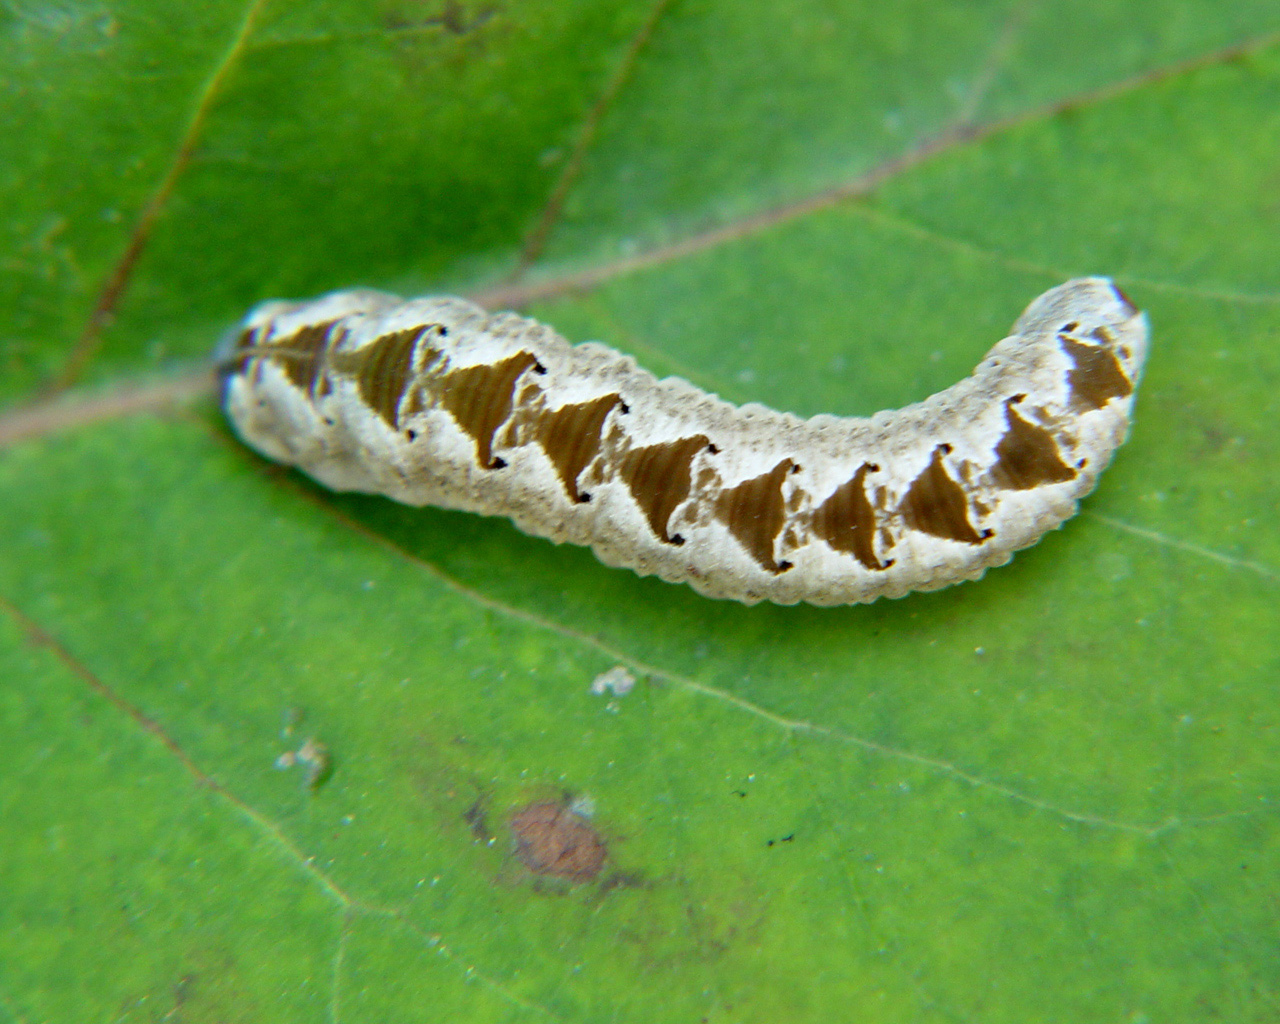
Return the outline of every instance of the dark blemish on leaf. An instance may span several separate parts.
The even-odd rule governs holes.
[[[424,17],[398,13],[390,14],[383,19],[387,29],[394,32],[419,32],[427,28],[437,28],[452,36],[463,36],[473,33],[495,16],[498,5],[491,4],[469,15],[466,7],[458,0],[446,0],[442,10],[434,9],[435,5],[431,5],[432,13]]]
[[[564,878],[577,882],[590,881],[599,875],[607,855],[605,843],[590,823],[574,812],[564,803],[556,801],[541,801],[531,803],[516,811],[510,819],[515,845],[515,856],[534,874]]]
[[[602,895],[612,890],[619,889],[645,889],[650,888],[650,883],[639,872],[628,872],[614,871],[605,877],[600,883],[600,891]]]
[[[464,812],[463,817],[475,841],[487,845],[491,843],[494,837],[488,828],[483,799],[478,797],[469,808]]]

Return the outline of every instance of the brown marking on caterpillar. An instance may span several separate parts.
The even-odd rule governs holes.
[[[877,522],[874,508],[866,493],[866,476],[872,472],[878,472],[880,467],[871,463],[863,463],[849,481],[837,488],[814,512],[812,524],[813,532],[835,550],[852,555],[866,568],[880,572],[893,564],[892,560],[882,562],[875,553],[875,541]],[[889,536],[888,531],[882,531],[885,538]]]
[[[336,319],[300,328],[293,336],[275,339],[266,343],[273,359],[291,383],[300,390],[310,395],[315,393],[317,379],[323,370],[324,356]]]
[[[952,452],[951,444],[941,443],[936,446],[929,464],[912,483],[898,508],[907,526],[936,537],[976,545],[993,535],[989,529],[978,533],[968,519],[968,504],[965,491],[946,470],[942,455]]]
[[[770,471],[721,492],[716,500],[716,515],[761,567],[772,573],[780,573],[792,567],[790,563],[775,561],[775,542],[783,527],[786,516],[781,485],[796,466],[790,458],[784,458]]]
[[[249,353],[234,359],[235,354],[243,350],[253,350],[257,345],[258,327],[248,327],[238,332],[231,348],[231,357],[227,362],[227,373],[231,375],[244,374],[248,368],[253,356]]]
[[[622,458],[618,472],[643,512],[655,535],[666,544],[679,545],[684,543],[684,537],[668,534],[668,524],[673,511],[689,496],[691,481],[691,466],[693,458],[709,444],[706,435],[696,435],[669,442],[631,450]]]
[[[403,329],[380,336],[371,343],[356,350],[335,353],[331,361],[335,371],[355,376],[360,396],[367,406],[374,411],[393,429],[398,429],[400,422],[399,407],[410,384],[415,353],[420,339],[432,329],[432,324],[420,327]]]
[[[401,421],[406,421],[423,412],[425,408],[424,391],[422,387],[411,385],[408,389],[408,393],[402,405],[400,417]]]
[[[438,396],[440,403],[476,443],[478,463],[485,470],[504,467],[506,461],[492,457],[493,434],[511,414],[515,384],[522,373],[538,365],[537,358],[526,350],[491,365],[479,365],[452,371],[431,384],[432,391]]]
[[[567,405],[553,411],[544,411],[538,419],[535,428],[536,438],[555,466],[562,483],[571,501],[582,503],[590,500],[590,495],[581,491],[577,482],[581,473],[599,452],[604,421],[612,410],[622,404],[620,396],[615,392],[589,402]]]
[[[1073,413],[1100,409],[1114,398],[1127,398],[1133,393],[1133,384],[1125,374],[1116,357],[1108,348],[1082,343],[1061,334],[1058,339],[1062,348],[1075,365],[1068,373],[1068,386],[1071,393],[1070,406]]]
[[[1052,433],[1044,428],[1023,418],[1013,407],[1025,399],[1026,395],[1016,395],[1005,402],[1007,429],[995,449],[997,459],[990,471],[991,480],[999,487],[1011,490],[1028,490],[1045,484],[1069,481],[1077,476],[1076,471],[1062,461],[1060,449]]]

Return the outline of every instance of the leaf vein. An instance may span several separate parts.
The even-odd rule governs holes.
[[[525,238],[517,264],[507,283],[512,284],[520,280],[528,269],[541,255],[550,234],[559,218],[567,195],[580,176],[584,160],[596,137],[600,124],[631,77],[641,53],[652,37],[658,23],[671,5],[671,0],[656,0],[647,17],[634,36],[625,54],[588,113],[577,134],[573,149],[552,189],[535,226]]]
[[[511,1003],[524,1009],[535,1010],[554,1020],[556,1016],[544,1007],[516,995],[473,965],[463,961],[436,936],[427,933],[409,919],[405,910],[380,906],[364,900],[348,892],[293,841],[283,829],[200,767],[163,726],[118,692],[94,672],[57,638],[5,596],[0,595],[0,611],[14,623],[32,647],[46,651],[73,676],[161,744],[180,764],[201,788],[209,790],[252,826],[289,861],[311,879],[344,913],[344,934],[353,916],[365,916],[399,921],[431,946]],[[345,938],[340,938],[338,950],[335,954],[334,992],[329,1003],[329,1011],[335,1021],[339,1002],[336,990],[337,972],[345,955]]]
[[[63,391],[76,381],[101,345],[103,335],[131,281],[133,272],[169,199],[190,162],[211,110],[227,77],[245,50],[248,39],[267,0],[250,0],[235,36],[210,75],[201,91],[173,157],[155,189],[138,216],[124,249],[102,287],[95,305],[78,339],[51,385],[53,393]]]
[[[282,485],[292,488],[300,497],[319,508],[337,523],[421,570],[458,595],[484,609],[588,647],[642,675],[661,680],[679,688],[729,706],[770,723],[787,733],[817,736],[891,759],[913,764],[964,783],[976,789],[984,789],[1031,808],[1074,823],[1138,834],[1152,838],[1183,822],[1174,816],[1154,824],[1128,821],[1064,807],[967,770],[949,761],[861,737],[852,733],[802,719],[791,718],[728,691],[650,664],[599,638],[489,596],[456,579],[439,568],[281,477]]]
[[[980,143],[1032,124],[1105,103],[1145,87],[1250,56],[1280,43],[1280,30],[1257,36],[1207,53],[1141,72],[1116,82],[1058,99],[1005,117],[977,123],[965,122],[963,115],[931,137],[847,181],[814,194],[764,210],[667,244],[595,267],[525,284],[504,284],[476,291],[470,297],[484,307],[521,309],[536,301],[546,301],[597,287],[610,281],[742,240],[870,194],[897,177],[967,144]]]

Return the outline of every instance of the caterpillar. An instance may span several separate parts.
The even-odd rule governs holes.
[[[1147,317],[1107,278],[1080,278],[1036,298],[968,378],[918,403],[865,418],[818,415],[806,420],[756,404],[734,406],[678,377],[657,379],[629,357],[595,342],[573,346],[547,326],[512,313],[491,314],[458,297],[401,298],[372,290],[340,291],[306,302],[268,302],[253,309],[232,338],[223,376],[224,408],[242,440],[269,458],[298,467],[330,489],[382,494],[411,505],[432,505],[509,517],[525,533],[590,546],[604,563],[690,585],[707,597],[822,605],[867,602],[976,578],[1071,517],[1127,434],[1130,412],[1147,350]]]

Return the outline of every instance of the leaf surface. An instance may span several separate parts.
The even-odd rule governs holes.
[[[1,13],[0,196],[0,720],[7,747],[0,772],[0,1021],[830,1021],[1269,1021],[1280,1009],[1277,840],[1280,504],[1273,468],[1279,417],[1280,17],[1269,2],[945,3],[581,2],[46,4],[16,0]],[[241,448],[190,370],[254,301],[365,284],[410,293],[459,291],[527,310],[575,341],[597,338],[726,397],[811,413],[865,414],[920,399],[964,376],[1034,296],[1068,276],[1109,274],[1150,314],[1154,341],[1131,438],[1077,518],[979,583],[860,608],[744,607],[601,566],[589,553],[522,536],[508,522],[329,493]],[[540,803],[585,824],[608,849],[602,871],[578,882],[536,872],[514,835],[520,810]],[[629,694],[592,693],[593,680],[620,665],[639,681]]]

